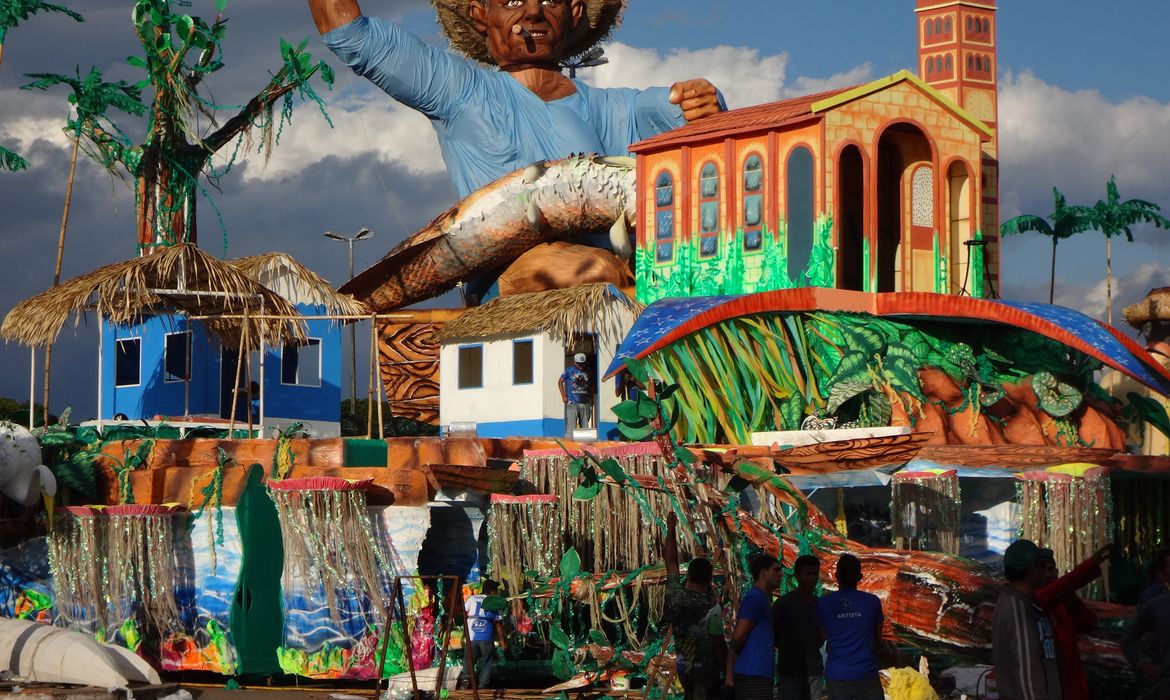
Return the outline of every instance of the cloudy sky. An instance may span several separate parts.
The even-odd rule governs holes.
[[[1047,0],[1005,0],[998,12],[1002,197],[1002,216],[1050,212],[1054,184],[1074,202],[1092,203],[1104,195],[1105,181],[1115,173],[1123,196],[1170,203],[1170,56],[1164,49],[1164,28],[1170,24],[1170,4],[1163,0],[1096,3]],[[356,267],[364,268],[455,200],[428,123],[339,68],[335,90],[323,94],[334,128],[310,105],[300,105],[268,164],[253,154],[243,159],[199,205],[201,245],[218,255],[233,257],[273,250],[287,251],[335,283],[346,278],[346,248],[321,236],[327,229],[347,235],[366,225],[378,236],[355,247]],[[634,0],[607,53],[611,64],[581,74],[600,86],[650,86],[703,75],[722,88],[733,108],[870,80],[916,64],[913,0],[836,0],[818,3],[764,0],[730,3],[690,0]],[[0,292],[1,311],[49,286],[68,165],[69,141],[60,131],[67,113],[64,91],[37,93],[18,90],[28,72],[70,73],[97,65],[108,80],[141,78],[124,59],[140,52],[130,26],[130,0],[69,0],[67,4],[87,17],[83,25],[53,13],[37,15],[9,32],[0,66],[0,143],[26,156],[33,168],[17,174],[0,172],[0,240],[7,264]],[[229,3],[224,69],[208,80],[212,96],[223,105],[243,104],[279,64],[279,40],[310,38],[310,51],[326,57],[304,4],[296,0],[235,0]],[[63,274],[66,279],[134,254],[133,198],[126,185],[86,162],[78,169]],[[1114,245],[1115,312],[1153,287],[1170,285],[1170,232],[1138,230],[1136,243]],[[1056,301],[1100,316],[1104,307],[1104,242],[1091,232],[1060,247]],[[77,419],[94,414],[96,334],[84,326],[64,332],[55,359],[53,410],[73,404]],[[1048,245],[1029,234],[1004,241],[1004,295],[1044,301],[1047,295]],[[427,0],[364,0],[367,14],[397,17],[428,42],[442,43]],[[14,345],[0,345],[0,396],[28,397],[29,351]],[[214,0],[193,0],[189,12],[211,18]],[[140,137],[141,126],[124,119],[126,132]]]

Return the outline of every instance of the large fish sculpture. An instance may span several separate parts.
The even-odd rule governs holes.
[[[582,239],[608,231],[613,251],[626,259],[631,251],[628,225],[635,217],[635,171],[633,158],[576,155],[555,161],[539,162],[503,177],[471,194],[399,245],[379,261],[340,288],[343,293],[349,293],[377,312],[389,311],[436,296],[465,281],[506,264],[538,244],[552,241]]]

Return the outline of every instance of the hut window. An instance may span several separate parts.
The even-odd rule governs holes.
[[[743,234],[743,243],[745,250],[759,250],[762,245],[763,168],[762,159],[757,155],[753,154],[745,160],[743,187],[744,191],[742,228]]]
[[[470,346],[460,346],[458,350],[458,389],[475,389],[483,387],[483,345],[472,345]]]
[[[719,172],[717,166],[713,163],[705,163],[700,172],[700,204],[699,208],[700,218],[700,257],[712,257],[718,253],[720,208],[719,195]]]
[[[533,340],[515,340],[513,344],[513,385],[519,385],[534,384],[534,377],[533,361],[534,357]]]
[[[655,229],[656,261],[661,262],[670,262],[673,258],[674,221],[673,200],[673,180],[671,174],[667,171],[663,171],[657,178],[655,184]]]
[[[182,332],[166,334],[164,341],[164,383],[185,382],[189,376],[189,362],[191,341],[189,332]]]
[[[141,338],[118,339],[116,343],[115,372],[115,386],[122,387],[139,385],[141,381]]]
[[[281,364],[281,383],[286,385],[305,386],[321,386],[321,350],[319,338],[309,338],[305,345],[285,344],[282,349]]]
[[[814,230],[814,161],[812,152],[804,146],[794,149],[788,159],[786,182],[787,188],[786,211],[788,227],[787,231],[788,273],[792,280],[802,280],[812,252]]]

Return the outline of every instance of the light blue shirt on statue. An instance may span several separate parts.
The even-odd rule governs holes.
[[[685,124],[680,107],[669,102],[667,88],[633,89],[625,88],[599,89],[575,80],[576,94],[547,103],[506,73],[428,45],[391,20],[361,17],[324,35],[325,44],[356,73],[367,78],[397,100],[429,117],[436,132],[449,174],[462,197],[499,178],[537,161],[559,159],[574,153],[598,153],[604,155],[627,155],[630,144]]]

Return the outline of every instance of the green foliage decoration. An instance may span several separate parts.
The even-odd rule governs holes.
[[[28,162],[18,154],[0,145],[0,170],[5,170],[14,172],[26,169],[30,166]]]
[[[9,30],[17,26],[21,22],[40,12],[53,12],[63,14],[79,22],[85,21],[83,16],[63,5],[35,0],[0,0],[0,47],[2,47]]]

